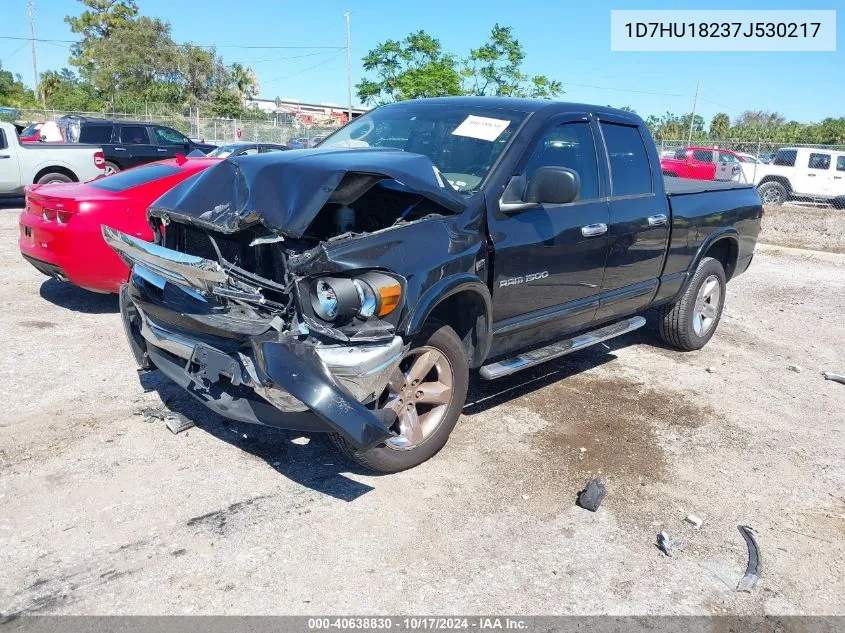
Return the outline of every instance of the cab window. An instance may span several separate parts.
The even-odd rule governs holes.
[[[719,152],[719,163],[739,163],[738,159],[735,155],[724,152]]]
[[[845,156],[839,156],[838,158],[837,156],[836,169],[837,171],[841,171],[845,172]]]
[[[607,147],[610,165],[612,188],[612,196],[616,197],[652,193],[653,189],[649,158],[642,136],[638,128],[634,126],[602,122],[601,126]]]
[[[120,142],[123,144],[149,144],[149,140],[146,128],[142,126],[122,126],[120,134]]]
[[[713,150],[693,150],[693,159],[702,162],[713,163],[714,159]]]
[[[811,153],[808,162],[808,168],[812,169],[827,170],[830,168],[831,160],[831,154]]]
[[[155,127],[154,132],[157,144],[162,145],[184,145],[189,142],[187,138],[178,132],[172,129],[164,127]]]
[[[595,146],[589,122],[573,122],[559,125],[547,131],[537,145],[528,162],[525,171],[526,181],[530,179],[537,168],[546,166],[565,167],[578,173],[580,181],[580,191],[579,200],[598,199],[598,172]]]

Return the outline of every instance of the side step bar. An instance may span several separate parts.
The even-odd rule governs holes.
[[[592,331],[583,333],[536,350],[530,351],[511,358],[486,365],[480,369],[480,374],[483,379],[490,380],[496,379],[582,349],[612,338],[628,333],[645,325],[647,320],[641,316],[636,316],[603,327]]]

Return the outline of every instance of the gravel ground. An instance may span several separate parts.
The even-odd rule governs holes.
[[[154,373],[138,377],[124,342],[115,297],[92,294],[45,278],[22,260],[16,248],[17,210],[7,207],[0,211],[0,326],[3,334],[0,390],[6,403],[0,434],[0,612],[77,614],[324,613],[715,614],[845,614],[845,385],[822,380],[821,370],[845,370],[845,256],[761,247],[749,272],[730,284],[725,314],[715,339],[701,352],[683,354],[659,346],[652,324],[632,335],[492,384],[474,380],[464,416],[441,454],[413,471],[382,477],[363,474],[339,460],[318,436],[310,439],[220,420]],[[748,556],[737,524],[756,527],[763,554],[764,573],[754,594],[734,592]],[[609,494],[596,514],[574,507],[576,492],[598,472],[606,481]],[[173,436],[159,419],[165,403],[197,421],[198,427]],[[684,542],[669,559],[653,544],[660,529]],[[704,519],[699,531],[683,521],[690,512]]]
[[[763,238],[765,242],[776,245],[841,253],[845,253],[845,209],[837,209],[833,207],[820,207],[807,204],[803,205],[790,204],[778,207],[767,207],[763,223]]]

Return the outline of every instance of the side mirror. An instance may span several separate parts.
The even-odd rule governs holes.
[[[578,199],[580,192],[580,178],[574,170],[562,167],[552,166],[544,166],[536,169],[527,183],[524,198],[524,202],[542,204],[564,204],[572,202]]]

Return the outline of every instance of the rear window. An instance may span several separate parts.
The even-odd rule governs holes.
[[[845,156],[839,156],[838,158],[837,156],[836,169],[837,171],[841,171],[845,172]]]
[[[797,157],[797,150],[793,149],[791,150],[778,150],[775,154],[772,164],[778,166],[783,166],[794,167]]]
[[[680,160],[684,160],[686,157],[687,150],[683,148],[675,150],[674,159]]]
[[[94,125],[96,126],[84,125],[80,133],[79,142],[96,144],[109,143],[112,135],[112,126]]]
[[[119,192],[145,184],[180,173],[180,169],[176,167],[167,165],[151,165],[140,167],[126,171],[120,172],[111,176],[89,182],[88,185],[98,189],[115,192]]]
[[[649,158],[641,135],[638,128],[631,126],[602,122],[601,125],[609,155],[612,186],[612,195],[616,197],[630,195],[652,193],[652,183]]]
[[[0,149],[4,149],[7,147],[5,135],[3,131],[4,130],[0,130]]]
[[[831,160],[831,154],[811,153],[808,162],[808,168],[815,169],[826,170],[830,168]]]
[[[712,150],[693,150],[693,159],[698,161],[710,163],[714,162]]]

